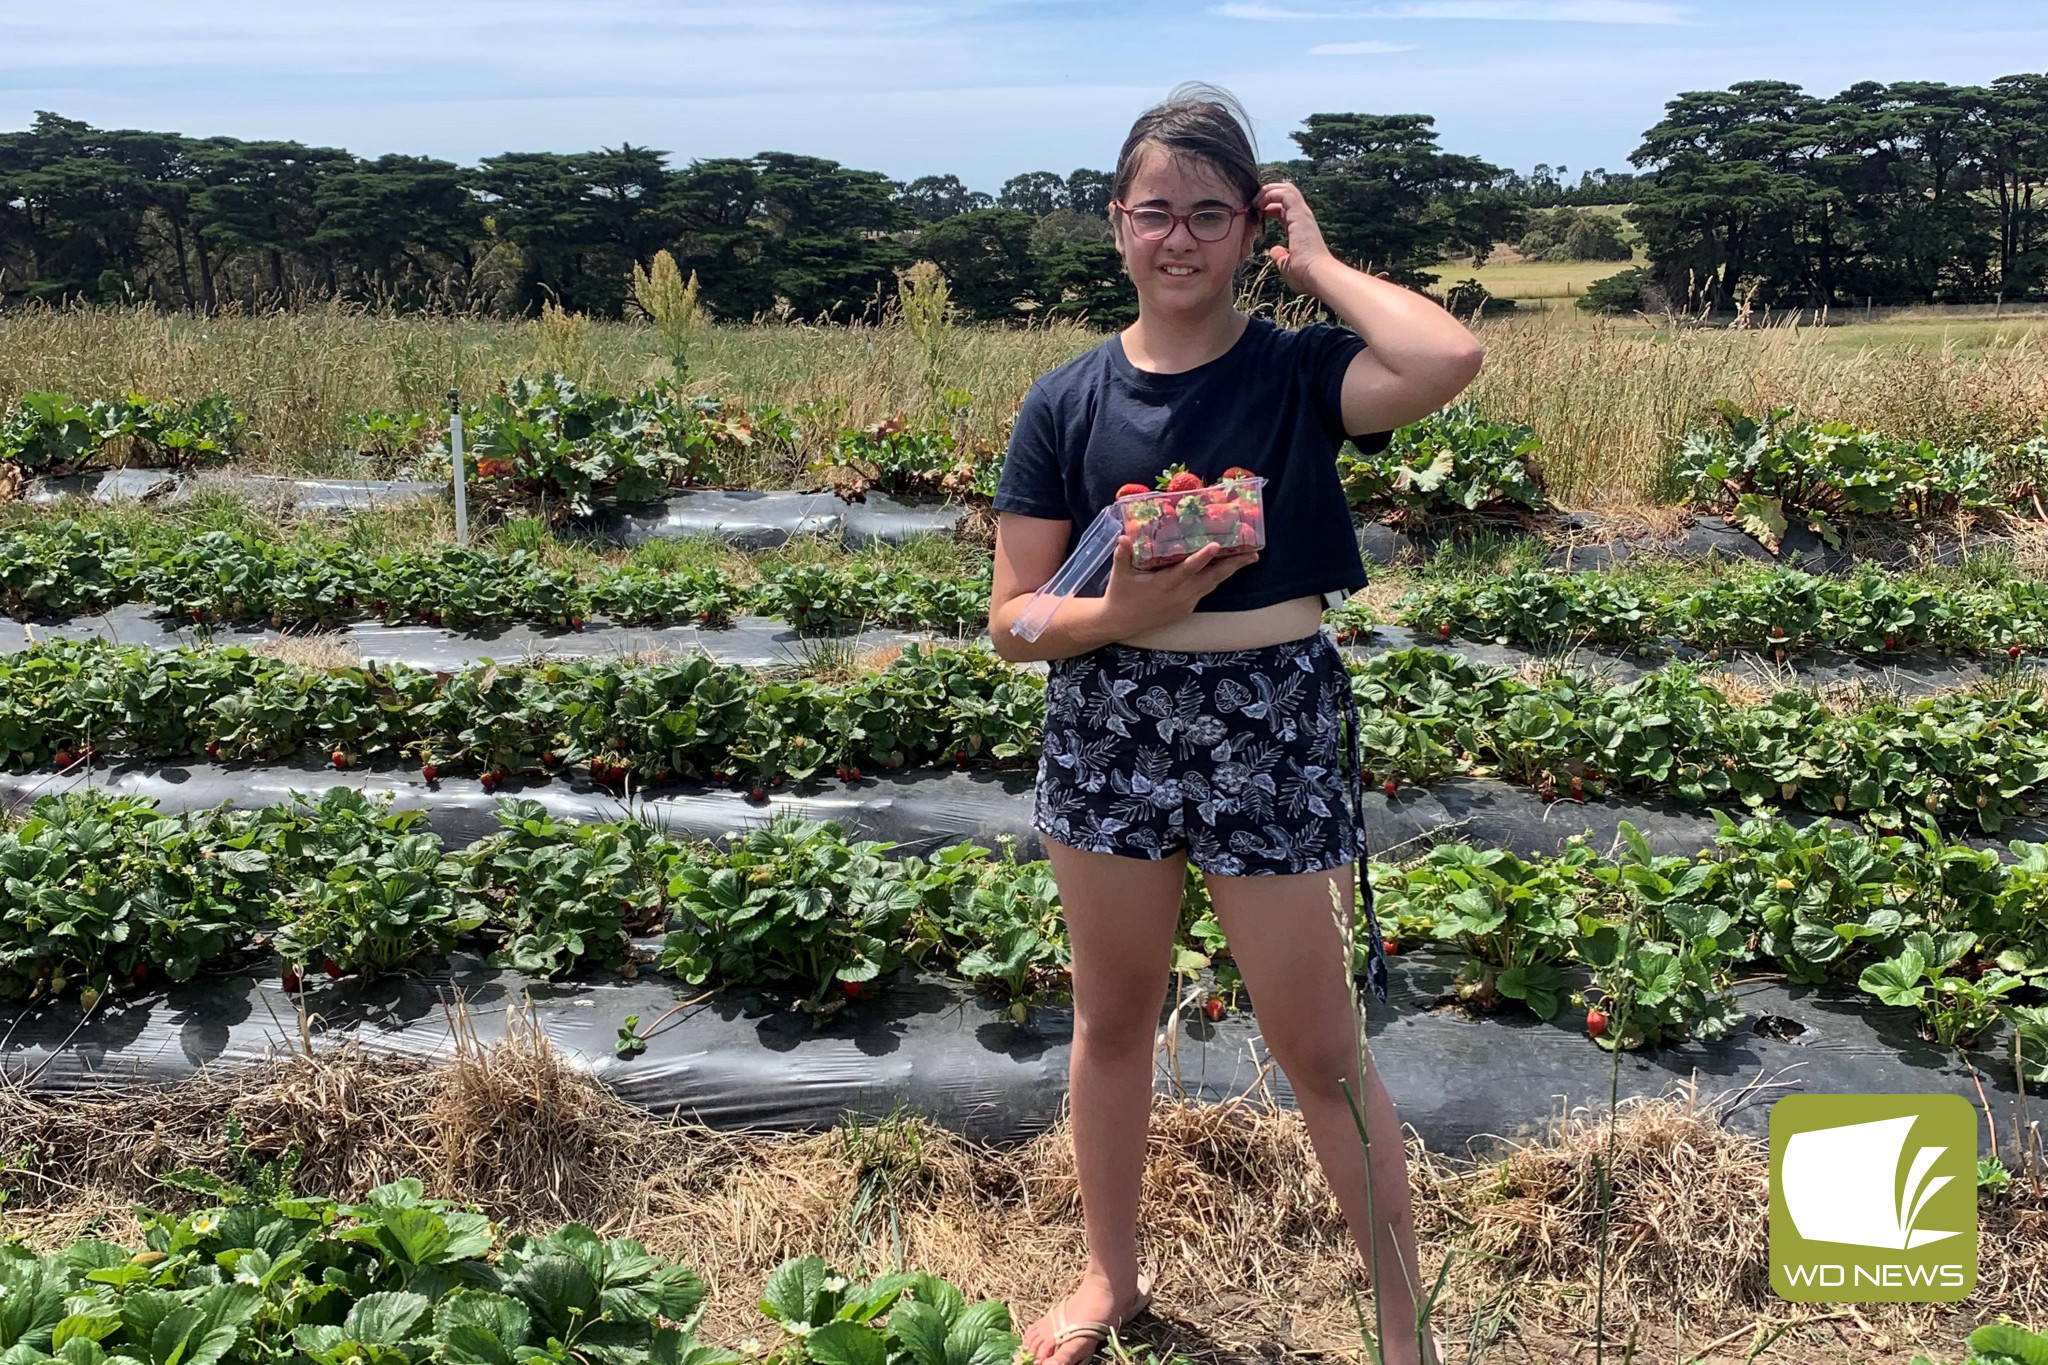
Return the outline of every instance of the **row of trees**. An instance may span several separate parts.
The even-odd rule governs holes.
[[[44,112],[27,131],[0,135],[0,301],[137,299],[199,311],[337,298],[522,313],[552,297],[570,310],[616,316],[625,305],[631,268],[664,248],[700,279],[702,302],[718,316],[873,317],[895,292],[897,272],[919,258],[940,264],[962,309],[981,319],[1061,313],[1116,325],[1136,306],[1105,222],[1111,176],[1097,169],[1019,174],[990,197],[944,175],[903,182],[824,159],[779,152],[670,165],[664,153],[630,145],[577,154],[505,153],[470,167],[419,156],[356,157],[339,149],[93,127]],[[1605,219],[1573,208],[1622,200],[1651,257],[1648,293],[1688,307],[2023,298],[2047,293],[2048,75],[2012,75],[1982,87],[1864,82],[1825,100],[1778,81],[1678,96],[1632,157],[1638,175],[1539,166],[1527,177],[1442,149],[1428,115],[1313,114],[1292,136],[1298,155],[1266,168],[1301,184],[1333,248],[1348,259],[1408,284],[1429,284],[1431,267],[1515,241],[1546,254],[1620,257]]]
[[[1920,81],[1862,82],[1824,100],[1783,81],[1743,81],[1723,91],[1687,93],[1670,102],[1631,160],[1653,174],[1636,188],[1628,217],[1645,239],[1654,281],[1669,300],[1689,307],[1792,306],[2036,298],[2048,289],[2048,76],[2022,74],[1974,87]]]
[[[703,303],[720,317],[873,315],[894,291],[897,270],[926,257],[946,269],[956,301],[978,318],[1061,312],[1115,324],[1135,308],[1105,221],[1112,177],[1098,169],[1020,174],[991,198],[946,175],[901,182],[824,159],[779,152],[670,165],[662,152],[630,145],[577,154],[507,153],[468,167],[420,156],[357,157],[338,149],[94,127],[44,112],[27,131],[0,135],[0,301],[144,299],[176,309],[285,306],[324,297],[522,313],[551,298],[570,310],[616,316],[625,305],[631,268],[664,247],[700,279]],[[1270,168],[1302,182],[1338,251],[1412,283],[1435,261],[1519,235],[1526,192],[1555,197],[1555,176],[1515,182],[1487,162],[1441,151],[1429,117],[1321,114],[1294,136],[1302,156]]]

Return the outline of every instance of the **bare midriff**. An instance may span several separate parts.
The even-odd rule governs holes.
[[[1321,595],[1308,595],[1250,610],[1221,612],[1193,612],[1180,621],[1118,641],[1136,647],[1187,652],[1251,649],[1298,639],[1317,633],[1321,625],[1323,606]]]

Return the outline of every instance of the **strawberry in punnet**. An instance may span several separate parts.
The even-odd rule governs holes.
[[[1200,477],[1194,474],[1181,464],[1176,464],[1163,471],[1159,477],[1157,487],[1163,491],[1178,493],[1191,492],[1203,487]]]
[[[1228,504],[1213,504],[1203,508],[1201,520],[1202,529],[1222,542],[1234,544],[1240,525],[1239,515],[1235,506]]]
[[[1154,491],[1142,484],[1133,482],[1123,484],[1116,491],[1115,495],[1116,500],[1135,495],[1141,496]]]
[[[1220,1021],[1225,1011],[1224,1002],[1218,997],[1210,997],[1204,1002],[1203,1010],[1206,1017],[1211,1023]]]
[[[1251,471],[1240,466],[1233,466],[1223,471],[1219,481],[1229,481],[1243,479],[1249,479],[1255,477]]]

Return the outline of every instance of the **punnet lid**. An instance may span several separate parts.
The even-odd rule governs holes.
[[[1011,631],[1029,642],[1040,637],[1061,605],[1071,597],[1094,586],[1112,560],[1116,542],[1124,529],[1115,503],[1103,509],[1089,526],[1077,546],[1053,577],[1034,594],[1012,625]]]

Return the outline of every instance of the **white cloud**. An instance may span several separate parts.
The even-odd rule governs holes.
[[[1359,19],[1404,20],[1459,20],[1646,25],[1675,25],[1688,23],[1689,6],[1659,0],[1411,0],[1400,4],[1343,4],[1315,9],[1287,8],[1270,4],[1234,2],[1213,6],[1210,12],[1221,17],[1255,21],[1293,21]]]
[[[1397,53],[1416,50],[1417,45],[1377,41],[1328,42],[1308,49],[1308,55],[1341,56]]]

